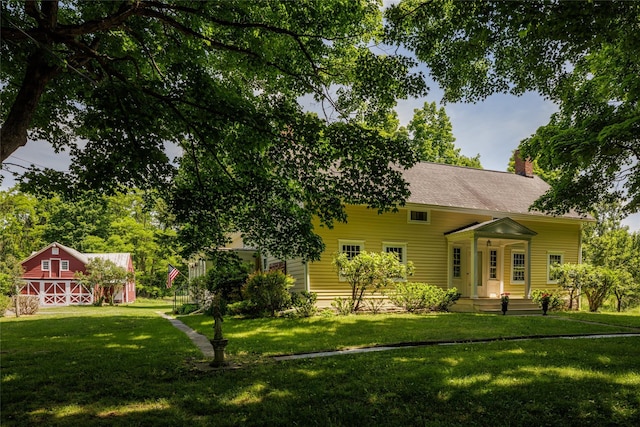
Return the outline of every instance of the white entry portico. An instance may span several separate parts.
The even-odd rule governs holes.
[[[512,283],[516,281],[522,283],[522,294],[517,296],[529,299],[531,290],[531,252],[532,239],[537,233],[510,218],[505,217],[471,225],[445,233],[448,247],[448,265],[450,266],[448,276],[448,288],[456,287],[463,297],[470,298],[499,298],[504,291],[505,285],[505,258],[508,248],[512,264],[509,269],[512,275],[509,279]]]

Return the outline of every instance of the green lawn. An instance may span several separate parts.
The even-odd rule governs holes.
[[[201,371],[195,364],[203,358],[186,337],[154,312],[170,310],[169,306],[145,303],[128,307],[78,307],[47,310],[36,316],[1,319],[1,425],[129,426],[338,425],[610,425],[640,426],[640,338],[512,341],[396,349],[391,351],[279,362],[263,357],[232,371]],[[333,318],[254,320],[225,319],[225,331],[232,359],[247,354],[265,355],[405,341],[556,334],[561,331],[579,334],[627,330],[618,326],[607,326],[607,315],[589,315],[590,324],[539,316],[529,317],[451,314],[427,316],[360,316]],[[208,333],[212,323],[202,316],[181,318]]]
[[[585,318],[601,324],[567,321],[572,317],[538,316],[505,316],[485,314],[445,313],[418,316],[409,314],[341,316],[328,318],[318,317],[302,319],[247,319],[227,318],[223,325],[225,337],[231,340],[227,350],[232,354],[242,354],[247,352],[263,355],[287,354],[330,350],[408,342],[463,341],[477,339],[502,338],[526,336],[630,332],[626,326],[633,326],[633,322],[620,322],[621,318],[612,325],[607,324],[608,318],[601,319],[595,314]],[[213,338],[213,321],[211,317],[197,315],[193,316],[181,316],[180,320],[202,334]],[[640,316],[630,316],[636,320],[640,320]],[[635,322],[640,329],[640,321]]]

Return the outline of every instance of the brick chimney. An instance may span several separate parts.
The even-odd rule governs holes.
[[[533,164],[530,158],[523,160],[520,154],[519,150],[516,150],[514,155],[515,163],[515,173],[519,175],[531,178],[533,177]]]

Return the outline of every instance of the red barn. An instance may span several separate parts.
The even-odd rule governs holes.
[[[84,254],[58,243],[54,242],[21,262],[24,271],[23,278],[25,284],[21,289],[21,294],[39,296],[41,306],[60,306],[93,303],[93,295],[90,289],[79,283],[73,278],[76,272],[86,272],[86,265],[92,258],[100,258],[107,259],[130,272],[134,271],[131,253],[121,253]],[[131,281],[125,284],[122,290],[117,293],[114,298],[114,303],[127,303],[135,301],[135,282]]]

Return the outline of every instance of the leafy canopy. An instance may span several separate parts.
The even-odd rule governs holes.
[[[379,2],[371,0],[249,1],[26,1],[2,1],[2,62],[0,66],[3,160],[29,138],[50,141],[56,148],[70,150],[73,158],[70,174],[32,170],[22,180],[32,188],[49,188],[56,183],[58,192],[71,193],[82,187],[106,192],[118,186],[164,187],[177,220],[184,225],[185,253],[225,245],[227,232],[243,231],[246,242],[280,256],[295,255],[317,259],[323,247],[310,222],[315,215],[325,227],[345,219],[344,203],[364,204],[381,211],[392,209],[408,197],[408,188],[393,164],[405,169],[417,161],[417,150],[409,139],[385,137],[378,129],[399,98],[427,93],[422,76],[409,72],[415,61],[399,55],[384,53],[375,47],[381,40],[383,28]],[[178,171],[166,154],[165,147],[177,147],[182,153]],[[314,101],[323,117],[303,110],[302,99]]]
[[[620,199],[627,214],[640,210],[640,45],[640,3],[623,1],[559,2],[502,2],[438,0],[405,0],[386,11],[389,26],[386,36],[389,43],[402,43],[429,66],[431,75],[444,89],[445,101],[479,101],[496,92],[520,95],[532,89],[559,105],[559,112],[551,117],[550,122],[521,144],[521,153],[536,160],[544,170],[558,174],[549,192],[536,202],[536,208],[559,214],[573,208],[586,213],[595,203]]]

